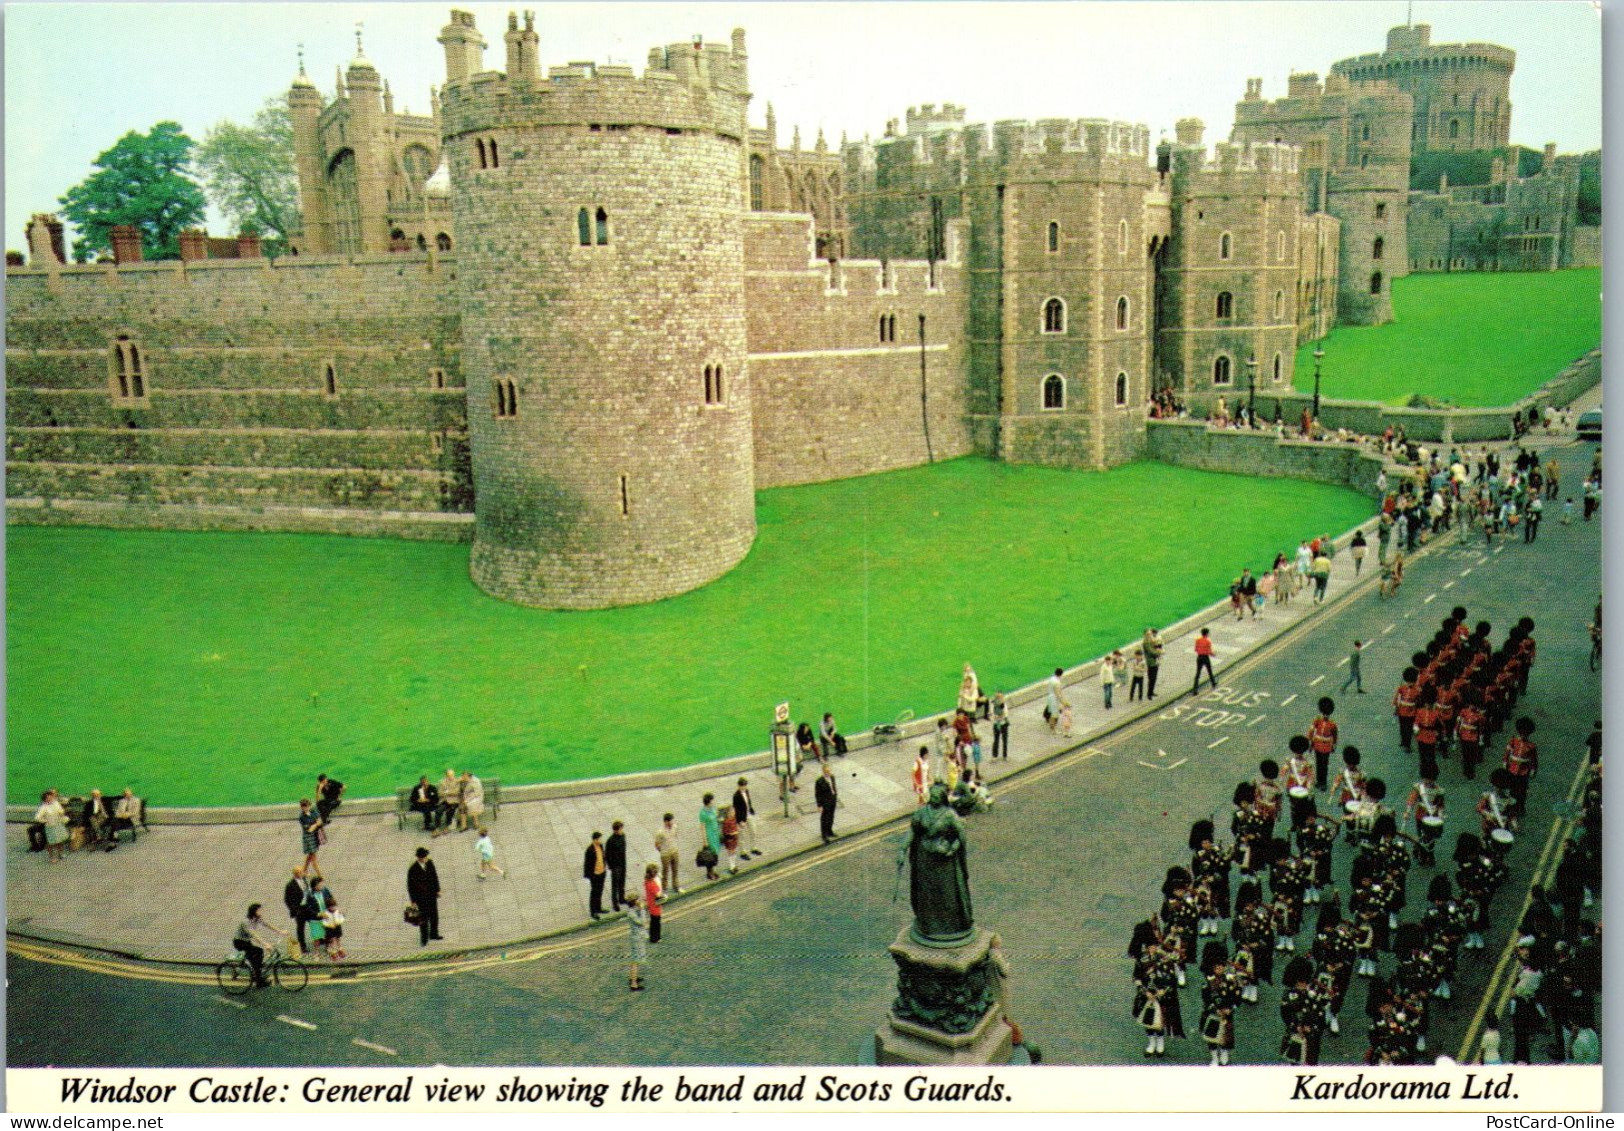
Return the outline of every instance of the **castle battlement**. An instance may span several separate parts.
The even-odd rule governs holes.
[[[1210,154],[1204,146],[1179,145],[1173,148],[1174,173],[1178,178],[1208,174],[1230,175],[1237,174],[1254,174],[1275,175],[1287,181],[1298,176],[1301,148],[1293,144],[1268,142],[1236,143],[1221,141],[1215,144]]]
[[[1095,163],[1118,162],[1147,163],[1150,147],[1150,130],[1143,124],[1095,118],[1050,118],[1037,120],[1013,119],[954,126],[937,125],[923,132],[848,143],[845,150],[847,167],[861,174],[873,174],[883,165],[890,169],[944,162],[1003,166],[1021,159],[1039,159],[1056,155],[1084,157]],[[953,116],[962,117],[962,110],[953,107]]]

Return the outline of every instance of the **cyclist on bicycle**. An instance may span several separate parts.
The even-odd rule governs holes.
[[[266,922],[260,914],[262,905],[254,902],[248,906],[245,919],[240,923],[233,939],[233,946],[245,955],[253,974],[253,984],[261,987],[269,985],[262,969],[267,948],[259,944],[262,940],[274,947],[280,940],[270,938],[271,932],[284,939],[288,934]]]

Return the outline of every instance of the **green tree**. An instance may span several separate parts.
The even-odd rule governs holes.
[[[141,230],[144,258],[176,258],[179,232],[202,223],[206,204],[202,190],[188,174],[194,142],[182,132],[178,122],[159,122],[145,135],[131,131],[95,159],[96,172],[70,190],[60,200],[61,211],[77,230],[73,256],[81,261],[91,253],[111,249],[110,228],[128,223]]]
[[[212,202],[239,225],[239,230],[264,236],[266,250],[273,254],[286,246],[289,235],[301,228],[291,120],[286,103],[272,96],[247,126],[224,120],[210,130],[198,150],[197,163]]]

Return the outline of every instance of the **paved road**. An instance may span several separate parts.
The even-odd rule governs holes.
[[[11,1064],[740,1063],[858,1063],[893,994],[894,972],[885,948],[908,918],[905,895],[896,900],[894,862],[902,830],[895,824],[745,877],[674,906],[641,995],[625,993],[619,929],[430,969],[369,969],[294,997],[264,991],[237,1010],[205,985],[150,981],[8,956]],[[1400,792],[1414,776],[1398,748],[1387,699],[1409,652],[1424,643],[1453,603],[1494,624],[1496,641],[1520,614],[1536,618],[1540,653],[1522,709],[1536,720],[1544,760],[1510,882],[1494,906],[1499,924],[1513,916],[1601,702],[1583,627],[1600,586],[1600,525],[1548,523],[1534,546],[1448,547],[1415,563],[1400,596],[1387,602],[1366,591],[1330,611],[1297,636],[1226,672],[1220,693],[1168,703],[1161,713],[1003,784],[995,811],[971,819],[971,868],[977,921],[998,931],[1014,968],[1010,1009],[1054,1063],[1105,1064],[1139,1062],[1143,1041],[1128,1014],[1130,965],[1123,953],[1132,924],[1155,907],[1162,871],[1188,857],[1182,845],[1191,820],[1226,808],[1231,788],[1308,722],[1318,693],[1336,693],[1353,637],[1375,641],[1363,662],[1368,696],[1337,695],[1344,738],[1365,750],[1367,767]],[[1466,1035],[1506,935],[1502,925],[1481,962],[1465,965],[1454,1002],[1438,1011],[1431,1048],[1453,1053]],[[1241,1018],[1238,1062],[1272,1062],[1279,1030],[1275,996],[1267,991]],[[119,1027],[34,1022],[92,994],[115,1016],[150,1018],[137,1041]],[[1326,1041],[1326,1061],[1355,1061],[1364,1053],[1363,988],[1356,985],[1344,1010],[1344,1036]],[[1451,810],[1449,833],[1474,827],[1474,800],[1451,763],[1443,772]],[[1172,1042],[1169,1061],[1205,1063],[1199,1041]],[[1199,997],[1193,978],[1183,1006],[1192,1025]],[[1431,874],[1412,872],[1412,905]],[[1338,873],[1344,877],[1351,854],[1338,847]],[[291,1027],[278,1013],[316,1026]]]

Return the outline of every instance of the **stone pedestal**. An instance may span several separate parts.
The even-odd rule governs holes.
[[[1011,1030],[1002,1018],[1002,961],[992,953],[994,934],[978,927],[964,943],[952,947],[926,946],[913,936],[911,927],[905,927],[889,949],[899,967],[898,994],[885,1024],[875,1035],[875,1060],[878,1065],[984,1065],[1009,1063],[1012,1051]]]

